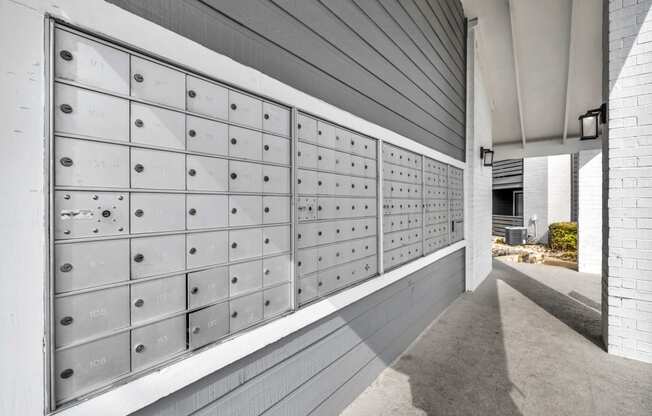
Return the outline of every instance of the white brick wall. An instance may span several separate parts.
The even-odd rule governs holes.
[[[608,319],[606,331],[606,341],[610,352],[632,358],[652,362],[652,21],[652,0],[611,0],[609,6],[609,136],[604,169],[608,171],[607,236],[608,259],[602,264],[607,287],[603,297],[607,304]]]
[[[579,152],[578,197],[578,271],[588,273],[601,273],[602,260],[602,150],[590,150]]]

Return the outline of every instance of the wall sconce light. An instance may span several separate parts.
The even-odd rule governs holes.
[[[483,147],[482,146],[480,150],[481,152],[481,158],[483,161],[483,166],[487,166],[489,167],[493,166],[493,163],[494,151],[490,149],[487,149]]]
[[[607,104],[603,103],[599,108],[595,109],[589,110],[583,115],[579,117],[580,127],[580,140],[593,140],[600,136],[600,125],[606,123],[607,119]]]

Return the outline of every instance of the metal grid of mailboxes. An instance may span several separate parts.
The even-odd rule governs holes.
[[[424,253],[428,254],[448,245],[450,240],[449,233],[448,178],[448,165],[424,156],[424,169],[423,173],[424,191]]]
[[[297,224],[295,240],[297,249],[295,269],[299,279],[296,291],[299,306],[336,290],[377,274],[377,165],[376,161],[377,141],[346,130],[299,112],[296,123],[298,141],[296,154],[297,166]]]
[[[129,51],[58,27],[54,32],[53,65],[52,236],[54,397],[61,403],[136,372],[144,370],[292,309],[291,263],[291,110]]]
[[[388,270],[421,256],[423,252],[423,211],[422,176],[423,178],[422,156],[395,146],[383,143],[382,149],[383,159],[383,231],[384,269]]]
[[[454,243],[464,239],[464,213],[463,190],[463,170],[448,165],[448,180],[449,184],[448,189],[448,196],[450,207],[450,223],[451,227],[450,234],[450,244]]]

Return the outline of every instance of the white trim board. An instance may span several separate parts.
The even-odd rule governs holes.
[[[123,385],[114,388],[100,395],[79,403],[58,413],[67,416],[85,416],[124,415],[132,413],[201,379],[265,347],[354,303],[455,252],[466,247],[466,242],[463,240],[429,255],[413,261],[399,268],[386,273],[300,309],[284,317],[239,335],[237,341],[233,340],[222,343]]]
[[[256,94],[269,97],[286,105],[295,107],[308,113],[369,136],[446,163],[464,170],[465,163],[383,127],[377,125],[298,90],[250,67],[244,65],[164,28],[101,0],[21,0],[25,4],[29,4],[46,14],[110,39],[133,46],[178,64],[215,77],[223,82]]]

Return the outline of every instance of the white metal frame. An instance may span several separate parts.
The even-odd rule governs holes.
[[[180,36],[101,0],[55,0],[48,2],[25,0],[26,5],[31,6],[45,17],[52,16],[116,42],[128,44],[175,62],[181,62],[204,73],[213,73],[215,68],[220,68],[222,80],[226,83],[264,97],[274,97],[273,101],[281,102],[295,108],[310,108],[310,113],[366,135],[448,164],[461,169],[465,169],[465,163],[319,100]],[[235,339],[198,352],[182,360],[123,384],[69,407],[57,411],[60,415],[82,415],[125,414],[133,412],[202,378],[369,295],[466,246],[463,240],[393,270],[314,303],[291,314],[241,334]],[[380,190],[378,197],[382,208],[382,153],[378,152],[377,165],[381,175],[377,177]],[[44,62],[51,64],[48,54],[51,49],[52,37],[47,35]],[[382,233],[379,232],[379,260],[382,271]],[[382,209],[377,213],[382,231]],[[296,141],[296,132],[292,133],[292,146]],[[293,206],[293,224],[296,218],[295,206]],[[136,36],[146,31],[149,36]],[[47,285],[46,294],[52,289]],[[46,402],[52,399],[46,394]],[[51,238],[48,231],[46,242]],[[44,373],[50,374],[48,366]],[[52,30],[46,26],[46,33]],[[291,203],[297,205],[294,197]],[[291,146],[294,155],[295,147]]]

